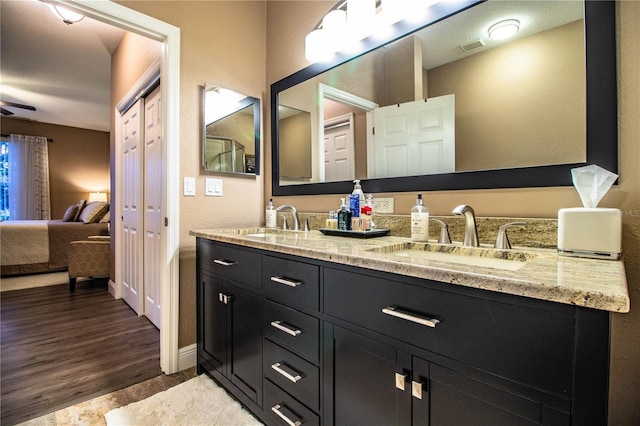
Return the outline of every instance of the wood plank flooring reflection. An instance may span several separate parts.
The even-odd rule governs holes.
[[[5,426],[12,425],[97,396],[120,389],[162,374],[159,365],[159,331],[144,317],[139,317],[121,300],[114,299],[108,292],[105,285],[88,281],[78,284],[75,293],[69,293],[67,285],[61,285],[4,292],[0,296],[0,423]]]

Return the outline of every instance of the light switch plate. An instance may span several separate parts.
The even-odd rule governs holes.
[[[223,185],[222,183],[222,179],[216,178],[205,178],[205,196],[222,196],[222,189]]]
[[[393,196],[388,198],[374,198],[373,201],[374,206],[372,211],[375,213],[394,213],[394,200]]]
[[[184,196],[194,196],[196,195],[195,184],[195,178],[193,177],[184,177],[184,185],[183,192]]]

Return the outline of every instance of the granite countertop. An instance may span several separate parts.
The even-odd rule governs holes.
[[[402,250],[411,246],[411,239],[395,236],[361,239],[324,235],[318,231],[287,231],[257,228],[204,229],[189,231],[192,236],[249,247],[380,271],[433,280],[452,284],[597,309],[623,313],[629,311],[629,298],[623,261],[589,259],[560,256],[552,249],[533,249],[513,246],[513,250],[498,250],[491,248],[470,249],[474,251],[484,250],[483,254],[498,258],[509,257],[504,266],[472,265],[435,259],[410,251]],[[438,251],[451,249],[444,245],[438,245],[433,241],[420,251]],[[467,250],[454,242],[459,247],[454,250],[463,252]]]

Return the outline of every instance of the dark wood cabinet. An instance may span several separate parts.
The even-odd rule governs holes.
[[[198,369],[219,374],[218,378],[222,377],[227,380],[239,391],[255,404],[260,404],[262,400],[262,322],[263,298],[252,289],[259,282],[259,278],[252,281],[245,272],[232,274],[233,278],[244,274],[245,284],[235,282],[228,278],[228,274],[210,272],[217,267],[208,263],[210,268],[199,268],[197,292],[198,338]],[[260,256],[253,253],[243,254],[242,258],[250,258],[253,254],[252,262],[260,265]],[[210,253],[215,247],[209,242],[204,241],[198,244]],[[233,256],[225,256],[224,263],[234,264]],[[241,251],[235,250],[235,255]]]
[[[333,426],[350,425],[529,425],[606,424],[610,312],[487,291],[243,247],[198,238],[198,369],[216,379],[265,423],[272,425],[304,424]]]

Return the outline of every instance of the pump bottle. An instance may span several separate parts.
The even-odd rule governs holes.
[[[428,228],[429,224],[429,214],[427,206],[424,205],[422,195],[418,193],[417,197],[416,204],[411,211],[411,240],[415,242],[428,242],[429,232]]]
[[[276,228],[277,226],[277,213],[275,207],[274,207],[272,199],[271,198],[267,207],[266,206],[265,215],[266,227],[269,228]]]

